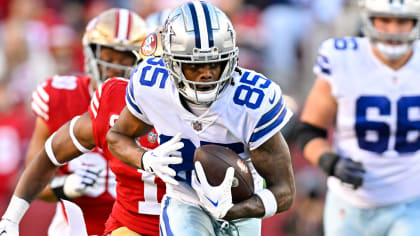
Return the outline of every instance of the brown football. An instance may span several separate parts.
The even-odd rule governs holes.
[[[228,167],[232,166],[235,170],[234,179],[232,186],[232,197],[233,203],[237,203],[252,197],[254,190],[254,185],[251,172],[248,167],[234,151],[226,147],[218,145],[211,144],[198,147],[194,154],[194,162],[199,161],[202,165],[206,175],[208,183],[214,186],[220,185],[223,181]]]

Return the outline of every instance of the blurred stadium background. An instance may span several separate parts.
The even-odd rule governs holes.
[[[83,73],[83,57],[81,39],[85,25],[90,19],[106,9],[113,7],[128,8],[135,11],[145,19],[152,13],[179,5],[184,0],[0,0],[0,216],[4,212],[17,180],[22,170],[27,147],[33,128],[34,117],[30,108],[31,92],[45,79],[55,74],[65,75]],[[284,93],[288,96],[287,103],[295,113],[294,119],[299,118],[299,111],[314,80],[312,69],[318,47],[323,40],[332,37],[339,37],[359,34],[359,19],[356,0],[210,0],[229,15],[236,30],[240,54],[239,65],[254,69],[280,84]],[[293,137],[294,122],[291,122],[284,130],[284,134],[289,142],[296,176],[297,196],[292,210],[264,220],[262,236],[322,235],[322,215],[325,190],[325,176],[306,162],[294,146]],[[44,203],[36,200],[26,215],[21,225],[21,236],[45,235],[51,218],[54,212],[55,204]]]

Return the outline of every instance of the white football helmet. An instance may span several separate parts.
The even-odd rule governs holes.
[[[124,77],[129,77],[136,63],[136,61],[132,66],[120,65],[100,60],[100,52],[101,47],[107,47],[119,51],[133,53],[133,55],[138,61],[138,51],[142,42],[147,34],[147,30],[146,25],[143,19],[135,13],[126,9],[112,8],[112,9],[105,11],[90,21],[87,26],[83,38],[83,42],[85,61],[85,73],[99,82],[106,80],[105,76],[107,68],[113,68],[126,71]],[[102,68],[102,71],[99,71],[99,64]]]
[[[413,42],[418,37],[420,25],[419,26],[420,12],[420,1],[416,0],[360,0],[360,5],[362,9],[362,13],[363,31],[366,36],[369,37],[374,46],[382,55],[391,60],[397,59],[409,52],[412,48]],[[415,24],[412,30],[408,33],[393,34],[377,31],[372,22],[372,17],[391,17],[409,19],[414,19]],[[382,43],[378,41],[380,40],[397,42],[399,44],[391,45]]]
[[[214,101],[220,97],[231,83],[234,70],[237,66],[238,50],[236,43],[236,39],[235,32],[229,19],[223,12],[208,2],[194,1],[182,5],[173,10],[169,15],[166,21],[162,34],[163,53],[162,57],[180,94],[189,100],[199,104],[208,104]],[[218,81],[210,82],[195,82],[187,80],[181,68],[181,63],[218,63],[225,62],[222,72]],[[199,91],[196,87],[201,85],[209,85],[212,89],[205,91]]]

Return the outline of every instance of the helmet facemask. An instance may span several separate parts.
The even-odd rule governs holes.
[[[100,83],[102,83],[107,79],[106,75],[107,69],[112,69],[119,70],[123,71],[122,77],[129,78],[130,75],[139,61],[140,60],[138,56],[139,55],[135,53],[138,48],[129,49],[131,48],[116,48],[118,47],[96,44],[91,44],[84,48],[85,58],[86,58],[85,67],[85,73],[91,77],[95,79]],[[101,48],[105,47],[127,54],[132,54],[133,60],[133,65],[122,65],[109,62],[101,60]]]
[[[237,48],[228,53],[220,54],[217,53],[217,48],[213,48],[214,53],[205,55],[199,53],[199,50],[195,48],[193,51],[195,52],[193,56],[189,58],[186,58],[182,56],[170,55],[164,53],[163,58],[165,63],[171,74],[171,77],[175,84],[180,94],[192,102],[199,104],[207,104],[211,103],[222,96],[226,90],[225,89],[232,81],[232,76],[237,64],[237,55],[238,51]],[[182,70],[182,63],[195,63],[199,64],[216,63],[222,63],[220,76],[217,81],[207,82],[197,82],[188,80],[185,76]],[[199,86],[214,87],[204,91],[200,91]]]
[[[363,27],[363,32],[370,40],[373,46],[386,58],[391,61],[396,60],[409,53],[412,49],[413,43],[417,38],[419,34],[419,20],[420,12],[417,11],[419,7],[419,3],[408,0],[406,1],[405,5],[398,1],[391,2],[387,0],[383,0],[382,2],[375,2],[370,0],[366,0],[361,2],[363,9],[362,15]],[[412,30],[406,33],[389,33],[378,31],[373,24],[373,19],[377,17],[392,18],[398,18],[410,20],[414,22]],[[393,44],[383,43],[385,42],[390,42]]]

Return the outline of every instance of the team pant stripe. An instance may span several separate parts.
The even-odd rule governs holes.
[[[195,9],[193,3],[188,3],[188,6],[190,10],[192,17],[193,24],[194,28],[195,36],[195,43],[197,48],[201,48],[201,44],[200,33],[199,25],[197,17],[197,14]]]
[[[202,4],[198,1],[194,1],[193,3],[197,17],[197,19],[206,19],[206,21],[202,20],[197,20],[198,22],[200,36],[201,42],[201,48],[206,49],[210,48],[209,47],[209,40],[207,20],[205,14]]]
[[[171,236],[173,236],[173,233],[170,228],[169,217],[168,218],[167,208],[169,204],[170,198],[171,197],[166,197],[164,204],[163,210],[162,212],[162,216],[164,227],[164,231],[162,235]]]
[[[213,33],[212,28],[211,20],[209,10],[207,4],[205,2],[201,2],[202,6],[203,7],[206,20],[207,28],[208,37],[209,43],[209,47],[213,47],[214,45]]]

